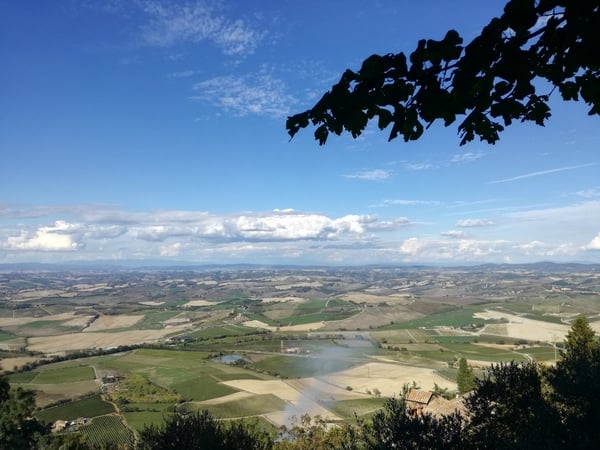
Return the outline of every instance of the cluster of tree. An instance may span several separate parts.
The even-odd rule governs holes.
[[[543,126],[550,116],[549,98],[556,90],[564,100],[582,100],[589,106],[588,115],[600,115],[600,3],[596,0],[512,0],[507,3],[501,16],[492,19],[470,43],[463,45],[463,39],[456,30],[449,30],[442,40],[420,40],[416,48],[408,57],[403,53],[369,56],[358,71],[346,70],[339,81],[311,109],[288,118],[286,128],[292,137],[301,129],[311,125],[315,127],[314,137],[322,146],[331,133],[338,135],[346,131],[356,138],[363,132],[369,121],[376,120],[380,130],[390,128],[389,141],[401,135],[405,141],[417,140],[432,123],[441,121],[448,127],[461,117],[458,129],[461,145],[477,138],[493,144],[499,139],[499,133],[515,121],[529,121]]]
[[[464,397],[467,414],[456,413],[438,417],[427,414],[416,415],[407,408],[403,398],[388,400],[383,408],[370,419],[338,427],[329,427],[321,420],[303,416],[295,426],[283,428],[275,435],[257,426],[256,422],[217,420],[206,411],[187,413],[178,410],[166,417],[162,425],[147,427],[141,432],[137,448],[145,450],[180,449],[236,449],[310,450],[333,449],[358,450],[409,449],[519,449],[527,448],[562,449],[595,449],[600,441],[600,367],[600,344],[585,317],[581,316],[574,321],[565,343],[565,353],[555,366],[540,366],[535,363],[503,363],[491,366],[483,377],[472,380],[469,369],[462,369],[471,389]],[[84,438],[71,435],[45,436],[47,430],[31,417],[35,404],[32,393],[18,389],[10,389],[5,378],[0,378],[0,449],[40,449],[89,450]]]

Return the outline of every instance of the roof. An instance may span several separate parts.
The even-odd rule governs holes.
[[[462,396],[451,400],[444,399],[446,398],[435,396],[437,397],[432,398],[429,404],[424,408],[424,412],[427,412],[431,414],[436,417],[448,415],[458,412],[464,415],[466,411],[466,408]]]
[[[405,400],[408,402],[412,402],[427,405],[432,397],[433,393],[429,391],[423,391],[419,390],[411,389],[406,396]]]

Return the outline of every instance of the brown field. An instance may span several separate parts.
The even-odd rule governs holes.
[[[187,307],[196,307],[209,306],[213,306],[218,304],[221,303],[217,301],[197,300],[192,300],[180,306],[184,308]]]
[[[288,326],[275,327],[258,320],[251,320],[241,323],[245,326],[264,329],[272,331],[290,331],[295,332],[316,330],[322,328],[326,322],[320,322],[304,324]]]
[[[350,386],[354,391],[365,392],[377,388],[383,396],[397,396],[401,394],[403,385],[415,382],[423,389],[432,390],[435,382],[438,386],[452,390],[457,390],[456,384],[446,379],[435,373],[434,369],[406,365],[395,363],[372,362],[340,372],[329,375],[324,378],[329,382],[343,388]]]
[[[95,320],[83,331],[87,333],[115,329],[131,327],[141,320],[145,316],[141,315],[101,315]]]
[[[25,325],[25,324],[42,320],[47,321],[63,321],[75,319],[79,319],[83,316],[77,315],[73,312],[65,313],[40,317],[0,317],[0,327],[12,327],[16,326]]]
[[[8,371],[12,371],[16,367],[18,368],[27,364],[37,361],[41,359],[40,357],[32,357],[27,356],[23,357],[16,357],[6,358],[0,359],[0,370]]]
[[[186,326],[174,326],[159,330],[136,330],[107,333],[96,332],[80,333],[75,333],[56,336],[34,337],[30,338],[27,347],[28,350],[37,351],[49,354],[61,353],[67,351],[98,348],[106,348],[117,347],[121,345],[131,345],[155,341],[175,332],[186,330]]]
[[[504,332],[507,337],[524,339],[534,341],[538,341],[555,342],[563,340],[570,328],[568,324],[560,324],[540,321],[526,318],[504,312],[492,310],[486,310],[486,311],[474,314],[474,317],[486,319],[506,319],[509,323],[488,325],[481,330],[481,333],[494,333],[494,330]]]
[[[364,303],[371,304],[379,304],[383,303],[392,304],[408,304],[410,300],[404,295],[379,295],[367,294],[359,292],[354,293],[350,293],[344,294],[338,297],[339,299],[356,303],[360,304]]]
[[[87,394],[98,392],[98,380],[87,380],[83,381],[66,383],[46,384],[26,384],[25,387],[36,391],[36,405],[42,408],[48,405],[59,401],[75,399]]]

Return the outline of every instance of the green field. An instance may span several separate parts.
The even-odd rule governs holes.
[[[89,366],[76,366],[74,367],[63,367],[55,369],[41,370],[35,379],[30,382],[37,384],[44,384],[67,383],[95,379],[94,369]]]
[[[114,412],[114,407],[109,403],[101,399],[99,395],[94,396],[70,402],[64,404],[39,411],[34,415],[41,421],[47,423],[52,423],[57,420],[73,420],[82,417],[93,417]]]
[[[0,330],[0,342],[14,339],[17,337],[16,335]]]
[[[347,400],[343,400],[335,402],[322,402],[322,405],[340,417],[346,420],[354,419],[355,415],[360,417],[362,416],[369,415],[380,409],[381,409],[387,398],[379,397],[372,398]]]
[[[524,355],[516,353],[512,351],[474,344],[445,344],[444,347],[448,351],[459,357],[463,357],[469,359],[493,362],[522,361],[526,361],[527,359]]]
[[[198,401],[206,400],[231,394],[237,391],[236,390],[225,385],[220,384],[217,378],[209,376],[208,377],[196,378],[172,385],[173,389],[177,392],[184,398],[189,400]]]
[[[147,426],[154,425],[158,426],[164,422],[164,418],[173,405],[169,404],[145,403],[132,403],[120,408],[128,425],[129,426],[138,432]]]
[[[286,402],[273,394],[264,394],[262,395],[254,395],[248,398],[242,400],[225,402],[214,405],[205,405],[193,403],[186,403],[183,407],[187,410],[201,410],[206,409],[210,411],[214,416],[224,418],[236,418],[247,417],[276,412],[285,410],[286,406]]]
[[[238,325],[228,325],[226,326],[212,327],[199,330],[189,334],[191,337],[199,339],[208,339],[243,336],[261,334],[265,333],[254,328]]]
[[[79,430],[82,434],[86,436],[89,444],[94,448],[103,448],[108,445],[115,446],[132,446],[134,441],[134,436],[132,431],[124,425],[120,417],[115,415],[106,415],[94,418],[90,424],[82,426]]]
[[[472,317],[474,313],[482,311],[484,307],[465,306],[458,309],[441,313],[435,314],[422,318],[393,324],[384,326],[379,330],[398,329],[408,329],[424,327],[448,326],[457,328],[472,325],[483,326],[486,320]]]
[[[16,373],[9,375],[8,374],[8,378],[11,383],[23,383],[23,384],[32,382],[38,375],[41,372],[37,371],[30,371],[26,372]]]
[[[204,352],[169,350],[140,349],[123,355],[108,357],[99,361],[104,368],[115,369],[122,372],[142,375],[150,381],[180,395],[185,399],[200,401],[218,397],[232,393],[237,391],[229,387],[221,384],[219,382],[234,379],[244,379],[269,378],[265,375],[257,374],[247,369],[215,362],[205,359],[209,354]]]
[[[164,326],[163,322],[172,318],[181,313],[181,311],[153,311],[145,313],[143,318],[134,325],[131,329],[162,329]]]

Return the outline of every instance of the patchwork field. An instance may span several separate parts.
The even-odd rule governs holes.
[[[113,432],[124,443],[145,426],[162,422],[165,415],[178,408],[186,410],[207,409],[222,418],[255,417],[277,426],[289,424],[305,412],[335,422],[373,414],[388,397],[400,395],[405,385],[456,390],[457,361],[464,357],[480,373],[492,362],[534,360],[551,365],[560,355],[560,347],[573,318],[584,313],[595,330],[600,331],[600,279],[594,270],[508,268],[498,270],[487,268],[433,269],[426,268],[318,269],[163,270],[106,272],[13,272],[0,278],[0,368],[5,371],[28,369],[8,375],[13,385],[35,390],[41,419],[49,421],[91,417],[95,419],[80,430],[101,443]],[[49,358],[77,358],[60,362],[50,362]],[[134,346],[126,352],[119,346]],[[99,357],[98,348],[108,353]]]

